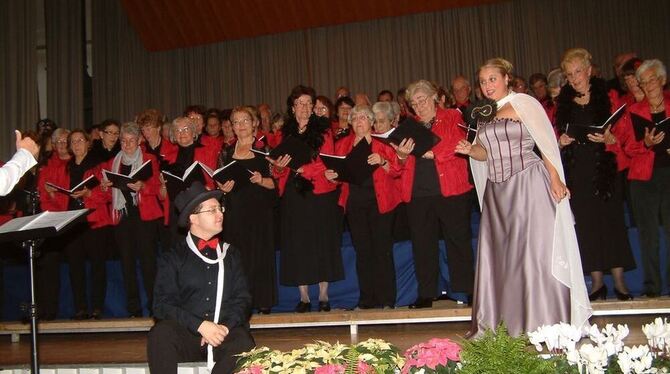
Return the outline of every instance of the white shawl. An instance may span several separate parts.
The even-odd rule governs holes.
[[[568,199],[563,199],[557,205],[554,229],[554,235],[552,257],[552,275],[563,284],[570,288],[571,310],[571,324],[580,328],[587,323],[592,311],[584,279],[577,239],[574,227],[574,220]],[[542,154],[555,168],[561,180],[565,184],[565,177],[558,146],[551,124],[541,104],[529,95],[512,93],[503,99],[498,104],[509,102],[518,115],[539,148]],[[481,206],[486,186],[488,175],[487,162],[474,160],[470,158],[471,166],[479,201]]]

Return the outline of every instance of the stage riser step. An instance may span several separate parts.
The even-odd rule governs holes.
[[[40,374],[151,374],[147,365],[127,364],[125,365],[104,365],[99,367],[92,365],[73,367],[64,367],[58,368],[51,365],[40,369]],[[210,374],[204,363],[186,363],[179,365],[178,374]],[[30,369],[26,368],[18,368],[14,369],[0,369],[0,374],[30,374]]]

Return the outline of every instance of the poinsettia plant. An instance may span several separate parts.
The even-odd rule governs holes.
[[[461,346],[449,339],[445,339],[433,338],[428,341],[413,346],[405,351],[405,365],[402,370],[402,374],[410,374],[421,373],[430,374],[434,373],[445,374],[455,373],[460,366],[460,356]]]

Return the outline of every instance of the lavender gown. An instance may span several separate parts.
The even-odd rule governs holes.
[[[503,321],[511,334],[515,336],[533,330],[542,325],[570,321],[570,289],[558,281],[551,273],[552,248],[556,205],[550,194],[550,178],[542,159],[533,152],[535,144],[526,127],[519,121],[508,119],[495,119],[491,122],[480,124],[477,142],[487,150],[488,178],[483,200],[479,236],[477,265],[470,337],[476,337],[482,334],[486,328],[494,328]]]

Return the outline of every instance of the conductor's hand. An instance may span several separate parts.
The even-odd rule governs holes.
[[[455,151],[457,153],[465,155],[470,155],[472,148],[472,144],[468,141],[464,139],[458,142],[456,146]]]
[[[207,344],[211,345],[215,347],[219,346],[224,340],[228,334],[229,330],[226,326],[214,323],[210,321],[203,321],[197,331],[202,335],[201,345]]]
[[[338,178],[338,173],[330,169],[324,171],[324,174],[327,180],[332,181],[333,181]]]
[[[566,146],[569,145],[575,141],[575,139],[564,133],[559,138],[559,145],[561,148]]]
[[[15,130],[16,138],[16,146],[17,150],[20,149],[25,149],[31,153],[35,159],[37,159],[39,152],[40,147],[36,144],[34,140],[28,137],[22,138],[21,132],[19,130]]]
[[[233,181],[235,180],[229,180],[224,183],[216,182],[219,189],[225,193],[229,193],[234,187],[235,182]]]
[[[648,148],[660,143],[663,141],[665,134],[663,131],[656,133],[656,128],[654,128],[650,131],[647,127],[645,130],[644,143]]]

